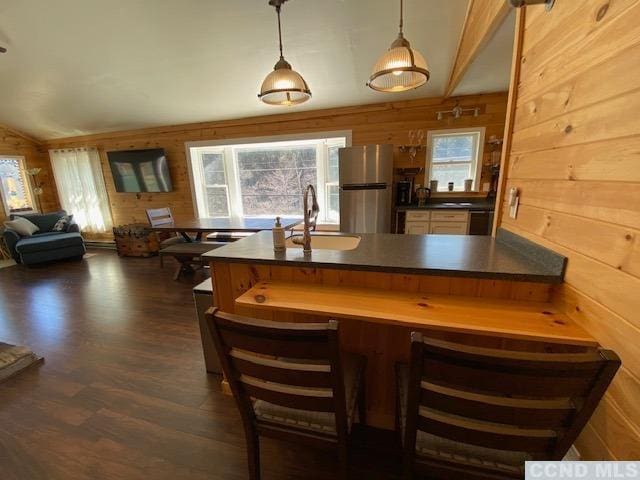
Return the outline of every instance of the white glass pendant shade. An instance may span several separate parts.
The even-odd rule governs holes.
[[[424,57],[416,50],[412,49],[409,43],[401,34],[391,46],[387,52],[381,56],[374,66],[372,74],[367,85],[374,90],[384,92],[400,92],[417,88],[426,83],[429,79],[430,75],[427,63]]]
[[[271,105],[294,105],[302,103],[311,98],[311,92],[307,84],[301,75],[291,68],[290,64],[281,58],[279,62],[275,65],[274,70],[267,75],[262,84],[260,94],[257,96],[265,103]]]

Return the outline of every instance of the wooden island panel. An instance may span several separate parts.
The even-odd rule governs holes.
[[[316,314],[282,310],[277,311],[237,304],[236,300],[262,281],[294,284],[307,289],[317,287],[344,290],[348,288],[375,289],[390,292],[392,297],[399,293],[408,294],[453,295],[483,299],[518,300],[528,302],[549,302],[553,286],[541,283],[456,277],[447,277],[424,275],[410,275],[378,272],[234,263],[218,261],[211,263],[215,285],[214,292],[216,304],[222,311],[267,319],[276,319],[282,321],[327,321],[328,315],[319,309]],[[340,338],[342,350],[364,354],[368,357],[367,376],[367,412],[369,425],[391,429],[394,425],[395,399],[395,364],[399,361],[408,361],[410,346],[410,333],[418,328],[404,325],[382,323],[353,318],[340,324]],[[535,349],[564,348],[540,341],[534,342],[495,336],[462,334],[424,328],[420,330],[434,337],[455,340],[464,335],[465,341],[484,346]]]

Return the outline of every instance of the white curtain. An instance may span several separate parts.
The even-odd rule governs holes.
[[[95,148],[79,148],[75,149],[66,149],[50,150],[50,156],[61,205],[68,213],[74,215],[74,219],[83,232],[94,233],[103,233],[111,231],[112,223],[108,199],[98,153]]]

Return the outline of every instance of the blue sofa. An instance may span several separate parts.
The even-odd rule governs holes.
[[[87,251],[78,225],[72,221],[66,232],[52,232],[51,230],[56,223],[66,212],[62,210],[57,212],[41,214],[31,214],[11,215],[11,221],[17,217],[23,217],[39,227],[39,231],[31,236],[23,236],[8,228],[4,232],[4,240],[15,261],[27,265],[74,257],[81,258]]]

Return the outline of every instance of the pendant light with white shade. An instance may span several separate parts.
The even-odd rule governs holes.
[[[423,85],[429,80],[430,74],[426,60],[418,51],[411,48],[409,41],[404,38],[403,31],[403,0],[400,0],[400,14],[399,33],[397,38],[391,45],[388,51],[379,58],[375,65],[371,76],[367,85],[374,90],[382,92],[400,92],[417,88]]]
[[[270,105],[280,105],[289,106],[302,103],[311,98],[311,92],[305,80],[299,73],[292,69],[291,65],[284,59],[283,52],[280,14],[281,6],[288,0],[269,0],[269,5],[274,6],[276,10],[278,21],[278,28],[280,57],[272,72],[267,75],[262,84],[260,93],[257,97],[263,102]]]

